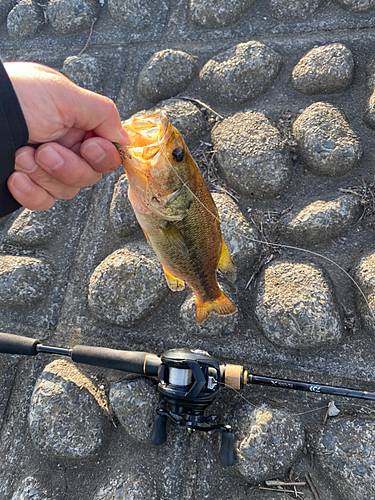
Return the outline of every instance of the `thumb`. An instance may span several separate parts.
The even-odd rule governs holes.
[[[70,104],[60,111],[66,118],[65,123],[82,130],[92,131],[98,136],[106,139],[112,142],[116,142],[122,145],[130,144],[130,140],[128,135],[122,126],[118,111],[113,101],[109,98],[81,88],[72,83],[72,86],[69,90],[70,95],[64,101]]]

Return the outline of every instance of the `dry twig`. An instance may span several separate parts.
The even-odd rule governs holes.
[[[292,490],[287,489],[283,489],[263,487],[259,487],[260,490],[275,491],[275,492],[284,493],[294,493],[298,495],[302,495],[304,494],[303,492],[295,491],[294,489]]]
[[[211,108],[211,107],[199,100],[198,99],[187,96],[178,96],[178,99],[186,100],[192,102],[193,104],[197,104],[202,107],[208,110],[221,120],[225,119],[224,118],[224,117]]]
[[[81,56],[87,48],[91,39],[91,38],[93,31],[94,25],[97,19],[95,18],[92,23],[89,35],[86,43],[83,49],[79,52],[78,56]]]
[[[305,476],[305,478],[313,494],[315,500],[321,500],[321,498],[317,488],[314,483],[311,475],[309,474],[311,473],[307,473]]]
[[[306,484],[306,482],[292,482],[294,481],[287,482],[275,480],[267,480],[269,481],[265,481],[266,486],[305,486]]]

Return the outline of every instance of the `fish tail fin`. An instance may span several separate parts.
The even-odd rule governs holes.
[[[237,312],[237,308],[230,298],[228,297],[222,291],[219,297],[211,301],[201,302],[196,298],[196,319],[198,324],[201,325],[208,317],[212,312],[214,312],[219,315],[225,316],[226,315],[231,315]]]

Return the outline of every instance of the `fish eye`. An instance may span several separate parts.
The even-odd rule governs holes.
[[[183,160],[184,156],[184,152],[183,148],[178,147],[172,151],[172,156],[175,161],[180,162]]]

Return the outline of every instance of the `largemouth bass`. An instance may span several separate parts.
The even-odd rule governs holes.
[[[196,321],[201,325],[212,312],[220,315],[230,315],[237,311],[235,304],[224,294],[217,282],[216,271],[236,273],[228,249],[222,237],[218,212],[208,188],[181,135],[176,128],[172,126],[163,112],[155,112],[141,116],[135,116],[121,123],[130,137],[130,145],[118,147],[129,182],[128,196],[138,221],[149,243],[155,252],[163,267],[168,286],[174,291],[184,290],[185,282],[194,293],[196,301]]]

